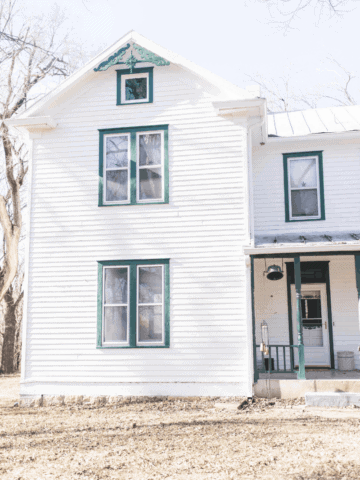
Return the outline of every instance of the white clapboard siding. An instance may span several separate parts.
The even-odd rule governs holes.
[[[250,346],[246,308],[245,262],[241,254],[246,232],[245,169],[247,150],[246,129],[232,119],[218,116],[212,104],[221,92],[185,70],[172,66],[154,68],[154,104],[116,106],[115,69],[97,73],[91,83],[48,114],[52,114],[59,127],[34,140],[28,317],[26,340],[26,366],[22,393],[69,393],[156,394],[251,395],[248,382]],[[97,260],[157,259],[170,258],[170,349],[96,349],[97,299]],[[150,205],[98,207],[98,129],[169,124],[169,205]]]
[[[360,224],[360,192],[359,188],[360,180],[360,142],[349,142],[314,142],[289,143],[254,149],[253,162],[254,208],[255,234],[300,232],[299,235],[318,232],[334,232],[338,230],[358,232]],[[282,153],[316,151],[323,150],[324,195],[325,203],[325,220],[308,222],[285,222],[285,209],[283,163],[283,157]]]

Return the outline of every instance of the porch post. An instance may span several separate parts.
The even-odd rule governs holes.
[[[302,322],[301,299],[301,277],[300,260],[300,256],[296,255],[294,258],[295,287],[296,293],[296,316],[297,320],[298,342],[298,355],[299,363],[298,376],[297,374],[298,379],[305,379],[305,365],[304,350],[303,339]]]
[[[359,328],[360,326],[360,253],[354,255],[355,261],[356,282],[356,283],[358,295],[358,302],[359,322]]]
[[[256,333],[255,328],[256,330],[255,321],[255,307],[254,286],[255,282],[254,275],[254,258],[251,254],[250,258],[251,262],[251,299],[252,321],[252,325],[253,347],[253,359],[254,379],[254,383],[258,382],[259,376],[259,372],[257,367],[256,346]]]

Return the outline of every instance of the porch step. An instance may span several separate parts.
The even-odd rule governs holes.
[[[356,378],[354,379],[341,380],[339,379],[309,379],[305,380],[289,379],[269,379],[271,380],[259,379],[258,381],[254,386],[254,393],[256,397],[285,398],[304,398],[306,394],[328,394],[328,392],[333,393],[349,395],[357,395],[360,399],[360,378]]]
[[[344,407],[352,405],[358,406],[360,407],[360,393],[334,392],[312,392],[305,394],[305,403],[307,406],[330,407]]]

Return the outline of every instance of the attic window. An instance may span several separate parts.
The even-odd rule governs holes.
[[[117,70],[117,105],[149,103],[153,103],[153,67],[149,68],[145,68],[133,69],[132,73],[128,70]]]

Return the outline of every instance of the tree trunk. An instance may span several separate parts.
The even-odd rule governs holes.
[[[17,320],[16,315],[17,304],[14,302],[12,288],[10,288],[5,295],[3,302],[4,306],[4,318],[5,328],[3,340],[2,351],[2,369],[3,373],[7,374],[14,373],[17,367],[17,360],[15,357],[15,348]]]

